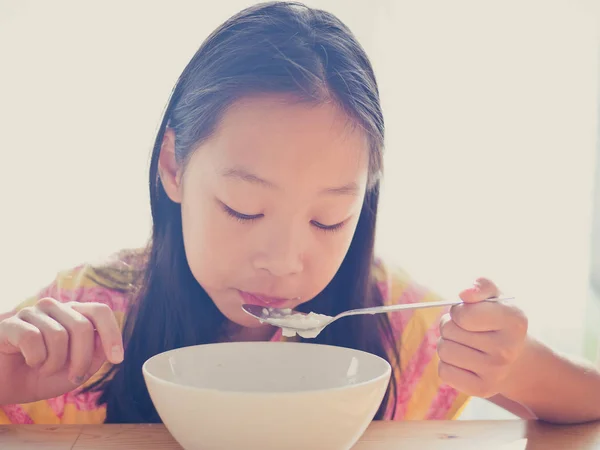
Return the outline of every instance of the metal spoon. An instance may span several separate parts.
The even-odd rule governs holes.
[[[462,299],[451,301],[423,302],[417,303],[399,304],[364,308],[349,310],[341,313],[333,317],[325,315],[312,313],[307,314],[289,309],[271,308],[267,308],[255,305],[247,304],[242,305],[242,309],[248,314],[265,323],[282,328],[285,336],[294,336],[296,333],[303,337],[308,338],[316,337],[324,328],[340,318],[356,315],[386,313],[421,308],[428,308],[457,305],[463,303]],[[505,297],[501,298],[491,298],[484,301],[502,301],[513,300],[515,297]]]

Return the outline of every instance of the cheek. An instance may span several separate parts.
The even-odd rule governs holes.
[[[328,285],[337,272],[347,253],[354,235],[356,223],[348,223],[344,230],[333,233],[323,233],[319,232],[318,243],[310,255],[310,272],[311,298],[316,295]]]
[[[231,225],[224,222],[228,219],[215,212],[215,206],[207,201],[187,201],[182,201],[182,223],[185,252],[192,273],[198,282],[208,291],[221,288],[225,285],[232,268],[237,266],[236,261],[242,257],[240,236],[230,232]]]

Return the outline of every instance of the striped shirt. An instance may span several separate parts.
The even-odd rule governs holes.
[[[392,418],[392,404],[388,409],[385,420],[421,420],[456,419],[468,400],[467,396],[444,384],[438,378],[438,359],[436,351],[440,318],[448,310],[444,308],[425,308],[389,314],[391,323],[399,342],[400,367],[394,367],[397,378],[396,411]],[[111,308],[121,328],[133,294],[122,286],[132,286],[140,270],[139,257],[132,257],[133,252],[125,252],[117,256],[118,268],[110,273],[111,284],[107,283],[106,274],[113,263],[101,265],[87,264],[58,274],[53,283],[31,298],[19,305],[15,310],[35,304],[40,298],[51,297],[61,302],[102,302]],[[31,403],[0,406],[0,424],[98,424],[104,422],[106,415],[105,406],[97,404],[99,393],[83,393],[78,389],[58,397]],[[436,295],[416,283],[402,270],[391,270],[378,260],[373,267],[374,276],[386,304],[408,303],[441,300]],[[108,362],[84,386],[94,382],[111,367]],[[279,331],[273,336],[272,341],[286,340]]]

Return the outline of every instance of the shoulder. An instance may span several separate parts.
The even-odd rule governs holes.
[[[373,278],[386,305],[437,301],[441,299],[439,295],[432,290],[417,282],[407,271],[400,267],[388,264],[381,259],[378,258],[373,262],[372,273]]]
[[[50,297],[62,303],[71,302],[94,302],[103,303],[110,307],[115,313],[124,313],[127,309],[129,303],[139,288],[144,271],[146,256],[145,250],[122,250],[98,261],[84,263],[69,269],[59,271],[53,281],[17,307],[16,310],[29,306],[46,297]]]
[[[126,312],[139,287],[146,263],[145,250],[123,250],[99,261],[82,264],[71,269],[60,271],[52,282],[26,301],[20,304],[14,311],[33,305],[42,298],[50,297],[60,302],[96,302],[105,304],[111,308],[121,328],[124,323]],[[30,423],[49,424],[102,423],[105,419],[105,407],[98,404],[100,392],[83,392],[80,388],[59,397],[21,405],[0,405],[0,424],[11,424]],[[110,370],[111,364],[106,362],[102,367],[82,388],[90,385]]]
[[[432,290],[420,284],[404,269],[386,264],[383,260],[377,259],[373,266],[373,278],[383,299],[383,305],[406,304],[438,301],[442,298]],[[389,313],[389,319],[397,336],[401,336],[402,348],[416,351],[416,347],[433,338],[437,339],[438,326],[442,315],[447,312],[448,308],[435,307],[433,308],[423,308]]]
[[[438,376],[437,342],[439,338],[439,324],[443,315],[448,312],[448,307],[430,307],[389,313],[389,320],[396,337],[400,359],[398,374],[397,411],[394,419],[451,419],[456,417],[467,401],[467,397],[448,386],[442,384]],[[420,284],[404,269],[386,264],[378,258],[373,265],[373,276],[385,305],[440,301],[441,297],[435,292]]]

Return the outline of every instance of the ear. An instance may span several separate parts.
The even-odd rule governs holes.
[[[175,134],[173,129],[167,128],[165,131],[161,148],[158,165],[160,180],[166,193],[171,200],[176,203],[181,203],[182,199],[182,190],[181,179],[182,169],[176,160],[175,153]]]

